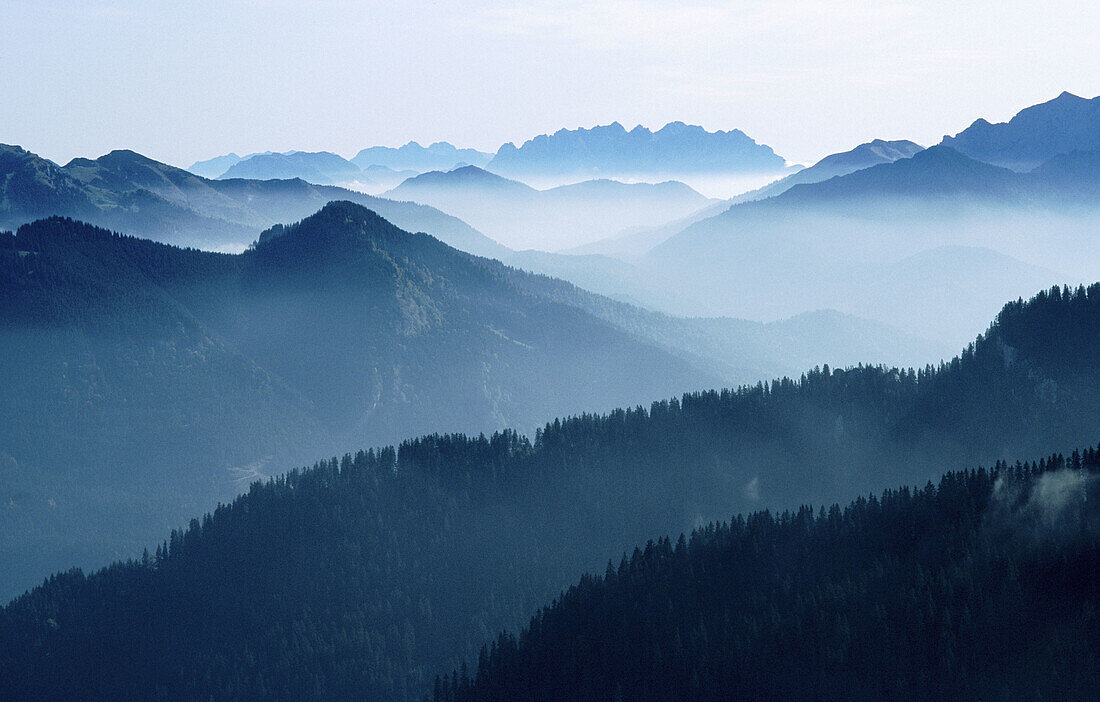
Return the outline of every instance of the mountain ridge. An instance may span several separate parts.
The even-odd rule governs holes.
[[[1056,272],[1043,286],[1062,280],[1082,281],[1090,275],[1081,263],[1100,253],[1089,232],[1099,217],[1100,163],[1093,154],[1054,157],[1044,166],[1024,174],[970,158],[942,144],[902,159],[813,183],[799,184],[774,197],[734,205],[719,214],[693,223],[648,251],[634,263],[670,289],[687,289],[687,282],[716,293],[695,303],[707,314],[764,319],[788,316],[809,308],[828,307],[893,324],[921,336],[934,336],[937,327],[956,344],[972,335],[1000,300],[1021,295],[1036,282],[1029,276],[1027,285],[1014,290],[1012,279],[989,277],[991,297],[978,305],[984,287],[960,269],[950,275],[930,268],[927,289],[913,293],[916,300],[940,299],[948,289],[956,301],[928,317],[919,305],[890,303],[892,282],[883,278],[884,289],[868,297],[865,285],[874,271],[925,251],[946,246],[961,246],[963,254],[987,248],[1032,267]],[[879,299],[879,306],[873,310],[852,307],[852,301]],[[797,272],[812,269],[820,273],[809,278]]]
[[[993,124],[982,118],[975,121],[971,126],[954,136],[945,135],[941,143],[973,158],[1020,171],[1029,171],[1055,156],[1075,151],[1095,151],[1100,149],[1100,96],[1090,99],[1083,98],[1065,91],[1054,99],[1024,108],[1006,122]]]
[[[372,207],[408,229],[427,231],[463,250],[480,255],[501,256],[508,250],[458,219],[428,206],[396,202],[333,186],[309,184],[300,179],[282,180],[208,179],[126,150],[115,150],[96,160],[77,158],[62,168],[18,147],[0,148],[0,227],[15,228],[34,219],[52,215],[69,216],[123,232],[153,238],[164,242],[211,249],[243,250],[263,230],[277,223],[301,219],[333,200],[351,200]]]

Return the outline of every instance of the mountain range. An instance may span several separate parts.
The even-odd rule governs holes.
[[[784,159],[776,155],[770,147],[758,143],[739,130],[709,132],[699,126],[676,122],[669,123],[655,132],[639,125],[628,132],[618,121],[608,125],[570,130],[562,129],[552,134],[536,136],[517,147],[511,143],[503,144],[486,167],[490,171],[511,177],[601,177],[654,175],[668,177],[685,174],[780,172],[786,167]]]
[[[61,166],[16,147],[0,146],[0,598],[25,592],[0,609],[0,700],[364,699],[390,701],[764,699],[1091,699],[1100,680],[1100,448],[1054,453],[1095,444],[1100,426],[1100,246],[1100,160],[1096,101],[1064,94],[996,126],[983,121],[933,147],[876,140],[792,174],[772,151],[743,135],[672,123],[656,132],[613,125],[548,134],[465,166],[451,144],[364,150],[354,164],[328,152],[231,155],[196,165],[197,170],[358,180],[403,181],[385,199],[300,179],[205,178],[123,150]],[[655,178],[659,167],[698,173],[788,175],[735,201],[710,201],[681,182],[625,183],[606,176]],[[545,183],[582,182],[540,190],[507,176]],[[447,164],[404,178],[415,162]]]
[[[456,218],[426,206],[395,202],[336,187],[314,185],[299,179],[285,180],[207,179],[129,151],[118,150],[94,160],[79,158],[62,167],[15,146],[0,146],[0,228],[13,228],[38,218],[56,215],[71,217],[126,233],[174,244],[213,250],[240,251],[253,242],[261,231],[279,222],[291,222],[307,216],[333,200],[350,200],[367,206],[409,230],[425,231],[458,248],[481,255],[498,255],[507,250]]]
[[[984,618],[968,619],[959,601],[972,603],[972,615],[1019,602],[1011,564],[993,570],[989,596],[963,597],[971,580],[938,577],[944,565],[987,562],[966,558],[995,482],[989,472],[946,478],[942,485],[862,499],[846,513],[816,507],[891,486],[923,484],[950,469],[1017,456],[1050,455],[1051,447],[1081,445],[1100,428],[1100,284],[1075,290],[1056,288],[1005,306],[987,332],[950,362],[918,371],[881,367],[821,368],[753,387],[696,393],[642,407],[550,421],[530,440],[508,430],[486,438],[438,434],[330,460],[251,487],[247,494],[171,535],[143,557],[93,573],[59,573],[0,612],[0,691],[14,699],[197,699],[220,694],[302,699],[410,699],[431,693],[434,678],[476,658],[482,675],[456,674],[454,686],[497,686],[506,668],[568,660],[581,671],[600,663],[605,640],[594,631],[579,648],[557,646],[541,624],[563,616],[564,604],[547,611],[518,643],[529,656],[505,659],[499,631],[516,627],[585,571],[630,578],[640,613],[604,620],[586,596],[568,595],[581,615],[559,630],[571,642],[577,625],[610,635],[686,615],[680,649],[664,647],[674,639],[615,637],[625,651],[601,678],[579,677],[569,686],[583,699],[591,685],[612,681],[631,660],[680,662],[708,669],[695,652],[749,645],[780,667],[743,668],[784,679],[782,691],[820,686],[822,677],[782,674],[825,658],[831,672],[860,678],[892,660],[889,648],[864,659],[876,642],[933,641],[931,669],[953,660],[966,640],[938,634],[983,629]],[[711,595],[691,609],[696,593],[664,598],[666,578],[648,578],[650,558],[690,554],[666,541],[627,557],[624,548],[695,528],[690,559]],[[303,282],[285,265],[302,257],[265,246],[290,246],[295,231],[274,231],[257,249],[256,266],[280,271],[281,286]],[[873,637],[861,620],[816,619],[814,611],[834,612],[842,602],[861,611],[906,614]],[[533,677],[515,667],[520,699],[558,688],[558,677]],[[1084,483],[1050,483],[1041,492],[1056,501]],[[648,681],[692,681],[661,666]],[[706,603],[761,596],[729,611]],[[1095,573],[1086,568],[1088,590],[1078,591],[1088,604],[1095,596]],[[692,631],[737,635],[705,642],[684,635]],[[757,515],[718,527],[713,521],[749,511]],[[1014,475],[1041,479],[1041,472],[1020,465]],[[1011,546],[1002,532],[991,532],[988,544]],[[1046,613],[1030,607],[1000,622]],[[700,690],[725,679],[699,676]],[[784,658],[783,651],[806,651],[806,658]],[[745,549],[730,550],[731,533]],[[340,205],[321,218],[346,214]],[[794,609],[779,606],[805,595]],[[905,601],[913,587],[922,597]]]
[[[817,313],[772,326],[726,319],[674,319],[589,293],[574,286],[455,250],[428,235],[406,233],[360,205],[336,201],[297,224],[270,228],[253,247],[235,255],[181,249],[55,217],[25,225],[2,241],[0,353],[11,378],[0,395],[0,460],[7,463],[0,481],[1,558],[20,567],[5,569],[0,587],[10,592],[66,562],[92,564],[125,554],[174,521],[233,497],[249,480],[349,446],[384,444],[429,431],[489,432],[509,427],[531,432],[548,417],[630,404],[694,388],[745,382],[795,370],[820,357],[844,364],[875,357],[911,362],[937,357],[929,347],[890,328],[831,313]],[[106,522],[95,517],[103,512],[119,515]]]
[[[1099,172],[1095,165],[1100,146],[1095,135],[1100,132],[1100,97],[1089,100],[1065,92],[1055,99],[1026,108],[1007,123],[992,125],[981,119],[954,137],[946,136],[941,143],[975,160],[1021,171],[1033,171],[1049,160],[1049,164],[1035,173],[1046,178],[1049,187],[1081,195],[1093,187]],[[607,239],[573,249],[570,253],[603,254],[629,259],[638,257],[696,222],[721,213],[730,205],[779,195],[795,185],[822,181],[859,170],[913,156],[922,147],[910,141],[885,141],[877,138],[846,152],[829,155],[813,165],[764,186],[702,209],[691,216],[659,224],[627,229]],[[942,185],[949,191],[953,186],[949,177]],[[1064,161],[1073,161],[1076,167],[1068,167]]]
[[[1029,171],[1060,154],[1100,151],[1100,96],[1089,100],[1064,91],[1055,99],[1026,108],[1014,116],[1009,122],[993,124],[984,119],[978,119],[968,128],[954,136],[945,136],[941,143],[977,160],[1024,172]]]
[[[484,166],[494,155],[473,149],[457,148],[446,142],[436,142],[425,148],[416,142],[410,142],[401,147],[371,147],[363,149],[349,160],[331,152],[308,152],[294,151],[279,153],[270,151],[242,156],[232,153],[193,163],[187,170],[197,175],[212,179],[237,177],[266,179],[271,178],[299,178],[315,184],[341,184],[358,180],[375,175],[377,180],[389,180],[393,173],[406,172],[405,177],[432,170],[448,170],[466,165]],[[243,162],[253,161],[235,172],[231,170]],[[264,171],[278,172],[280,175],[262,176]]]
[[[458,148],[446,142],[436,142],[426,147],[412,141],[398,148],[384,147],[372,147],[361,150],[350,161],[365,170],[372,166],[381,166],[397,171],[410,170],[418,172],[437,170],[449,170],[467,165],[484,166],[493,158],[492,154],[469,148]]]
[[[961,344],[996,308],[998,301],[1027,294],[1027,288],[1063,280],[1085,280],[1090,274],[1083,264],[1100,254],[1090,233],[1097,221],[1098,165],[1090,154],[1059,155],[1030,173],[1019,173],[969,158],[946,146],[936,146],[907,157],[815,183],[799,184],[774,197],[735,205],[715,216],[696,222],[652,249],[635,263],[668,288],[683,289],[688,283],[710,293],[690,301],[691,308],[705,313],[765,319],[788,316],[800,310],[826,307],[890,322],[916,334]],[[910,267],[923,259],[929,264],[904,276],[917,286],[899,296],[895,267]],[[951,251],[957,260],[944,268],[936,256],[920,256],[934,250]],[[944,307],[930,306],[947,296]],[[1009,269],[1020,275],[1004,276]]]
[[[194,163],[188,170],[205,177],[299,178],[318,184],[340,184],[363,179],[361,174],[349,169],[349,164],[369,176],[372,168],[417,172],[448,171],[472,165],[510,178],[561,181],[616,177],[663,179],[678,175],[779,173],[786,169],[785,161],[765,145],[759,144],[739,130],[710,132],[699,126],[672,121],[655,132],[639,125],[628,132],[618,121],[608,125],[568,130],[537,136],[518,146],[506,142],[494,154],[467,148],[457,148],[448,142],[436,142],[426,147],[414,141],[397,148],[379,146],[364,148],[348,161],[332,153],[268,152],[241,157],[233,153]]]
[[[215,179],[224,173],[231,167],[249,156],[242,157],[236,153],[230,153],[199,161],[194,163],[186,169],[193,174],[210,179]]]
[[[263,180],[278,179],[300,179],[312,184],[344,186],[359,191],[375,193],[396,186],[406,179],[419,174],[418,170],[395,170],[383,165],[369,165],[362,167],[331,152],[310,152],[293,151],[284,153],[266,152],[242,157],[232,154],[193,164],[188,170],[204,177],[221,180],[238,178]]]

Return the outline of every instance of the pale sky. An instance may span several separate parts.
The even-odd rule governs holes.
[[[520,142],[536,134],[615,121],[654,128],[677,119],[713,130],[739,128],[792,162],[807,163],[875,137],[911,139],[927,145],[967,127],[977,116],[1003,122],[1024,106],[1053,98],[1065,90],[1090,98],[1100,93],[1100,3],[1094,2],[775,0],[764,2],[669,0],[586,2],[494,2],[227,0],[0,0],[0,143],[16,143],[58,162],[126,147],[179,166],[230,151],[332,150],[349,158],[365,146],[441,140],[492,151],[505,141]]]

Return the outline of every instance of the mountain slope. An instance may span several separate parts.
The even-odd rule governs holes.
[[[808,312],[780,321],[764,323],[732,318],[677,317],[655,312],[589,292],[558,279],[512,270],[504,273],[518,288],[580,308],[627,331],[687,358],[719,375],[729,385],[751,384],[762,378],[798,373],[805,368],[823,363],[842,367],[873,360],[887,365],[916,366],[950,356],[951,349],[905,333],[895,328],[831,310]],[[596,269],[591,275],[602,275],[602,269]]]
[[[27,225],[0,246],[0,360],[8,377],[0,396],[0,490],[7,508],[1,513],[0,557],[6,564],[0,582],[0,592],[14,592],[42,574],[71,563],[92,564],[134,553],[155,532],[219,500],[228,500],[266,467],[294,464],[332,442],[314,417],[309,401],[245,355],[198,318],[157,280],[160,269],[207,270],[211,294],[219,294],[228,256],[173,249],[141,240],[122,239],[105,231],[67,220],[51,219]]]
[[[383,194],[388,198],[413,201],[439,208],[469,222],[496,240],[516,249],[532,248],[548,251],[602,238],[625,227],[652,221],[662,221],[694,212],[707,202],[706,198],[682,183],[666,182],[655,184],[594,180],[542,190],[537,190],[517,181],[509,180],[472,165],[447,172],[424,173]]]
[[[892,161],[856,171],[844,176],[790,188],[785,196],[787,202],[804,203],[825,200],[852,200],[873,198],[968,197],[998,201],[1018,198],[1028,194],[1027,185],[1012,171],[971,159],[946,146],[937,146],[917,152],[913,156]]]
[[[1100,452],[1090,448],[1067,459],[1057,455],[1036,463],[948,473],[932,486],[894,490],[815,514],[812,505],[778,515],[759,512],[695,530],[688,539],[651,541],[601,576],[587,576],[534,618],[519,638],[503,635],[482,651],[476,670],[435,682],[434,702],[520,699],[573,700],[723,700],[1040,699],[1091,699],[1100,680],[1100,667],[1092,653],[1100,643],[1096,611],[1100,594]]]
[[[427,436],[387,450],[362,452],[252,487],[248,494],[172,535],[153,555],[87,576],[77,571],[61,574],[0,611],[0,690],[13,698],[192,699],[222,694],[265,699],[410,699],[429,692],[434,675],[473,658],[482,642],[527,619],[537,607],[585,572],[599,572],[626,547],[658,534],[685,531],[733,513],[823,504],[888,485],[921,484],[944,471],[1006,456],[1048,454],[1053,446],[1084,445],[1100,428],[1100,283],[1086,290],[1054,290],[1005,307],[986,335],[948,364],[916,372],[867,367],[811,370],[802,378],[737,390],[693,394],[635,409],[553,421],[529,441],[509,431],[491,437]],[[917,538],[922,523],[903,519],[901,533]],[[868,533],[888,534],[869,521]]]
[[[1078,151],[1100,151],[1100,97],[1085,99],[1063,91],[1056,99],[1023,109],[1007,123],[992,124],[983,119],[976,120],[971,126],[953,137],[945,136],[941,143],[975,159],[1021,171],[1028,171],[1057,155]]]
[[[97,563],[120,555],[187,514],[232,497],[246,481],[344,446],[396,441],[411,434],[437,430],[478,432],[513,427],[532,430],[548,416],[628,404],[690,388],[718,384],[722,377],[576,307],[524,292],[506,279],[502,265],[456,251],[427,235],[403,232],[368,210],[347,202],[330,205],[295,226],[273,228],[243,255],[213,254],[119,236],[58,217],[24,226],[3,241],[1,354],[11,379],[0,394],[0,453],[17,467],[0,482],[1,501],[13,509],[1,511],[0,548],[7,563],[0,588],[8,593],[64,562]],[[95,505],[130,517],[99,522]],[[16,547],[35,554],[34,558],[9,558]]]
[[[698,221],[720,214],[734,204],[775,196],[798,184],[818,182],[876,165],[912,156],[924,148],[910,141],[885,141],[877,139],[845,152],[828,156],[812,166],[793,173],[763,187],[708,206],[686,217],[657,226],[629,228],[611,237],[568,251],[577,254],[604,254],[628,260],[641,255]]]
[[[215,179],[221,175],[232,166],[242,160],[242,157],[235,153],[231,153],[196,162],[187,168],[187,170],[199,176],[211,179]]]
[[[18,146],[0,145],[0,173],[4,174],[0,182],[0,202],[3,214],[0,226],[10,227],[21,219],[34,219],[50,215],[63,208],[80,215],[95,213],[97,208],[90,195],[56,164],[25,151]]]

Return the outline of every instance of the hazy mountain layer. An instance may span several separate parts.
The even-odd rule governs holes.
[[[257,154],[242,159],[217,176],[222,179],[239,178],[262,180],[299,178],[313,184],[328,185],[341,184],[357,180],[368,181],[367,177],[358,166],[331,152],[290,152]]]
[[[1100,427],[1100,285],[1075,291],[1057,289],[1005,307],[987,334],[949,363],[917,372],[868,367],[812,370],[802,377],[734,391],[707,392],[604,415],[586,415],[548,424],[530,441],[509,432],[492,437],[433,436],[328,462],[263,485],[178,533],[141,561],[120,564],[89,577],[75,571],[58,576],[0,612],[0,682],[7,697],[22,699],[193,699],[221,695],[270,699],[411,699],[430,692],[433,676],[473,659],[482,643],[521,623],[583,572],[601,572],[633,545],[748,511],[818,505],[898,484],[922,484],[945,471],[1012,456],[1049,454],[1053,447],[1084,444]],[[904,513],[895,526],[866,511],[857,532],[885,540],[897,533],[897,558],[853,572],[799,606],[852,602],[873,612],[874,592],[906,594],[910,582],[932,598],[911,601],[904,612],[927,612],[920,626],[890,626],[900,637],[934,635],[934,662],[953,659],[939,637],[941,602],[957,624],[982,627],[939,595],[966,592],[966,581],[940,581],[934,568],[909,581],[907,564],[964,563],[971,520],[952,528],[952,510]],[[801,591],[800,571],[766,545],[775,533],[835,535],[806,552],[806,563],[844,569],[853,563],[840,556],[854,520],[829,516],[819,523],[804,512],[763,531],[734,588],[708,589],[716,598],[754,592],[751,584],[761,577],[783,615],[749,604],[727,617],[706,611],[706,631],[721,634],[729,626],[764,616],[767,628],[742,630],[750,641],[775,642],[759,655],[789,650],[770,634],[802,610],[778,605]],[[801,634],[793,640],[844,671],[845,654],[878,669],[859,654],[863,621],[844,627],[831,618],[820,622],[821,640]],[[662,602],[649,621],[665,622],[680,606]],[[909,504],[935,506],[938,493],[929,488]],[[853,647],[834,650],[834,633],[847,630]],[[967,513],[971,505],[950,488],[942,493]],[[818,677],[785,676],[789,685],[815,685]],[[1009,605],[1026,601],[976,596],[975,601]],[[699,640],[680,636],[684,652],[699,650]],[[638,555],[614,573],[638,572]],[[1021,622],[1023,609],[990,621]],[[950,535],[949,548],[937,548],[933,534]],[[662,661],[680,661],[674,649],[660,649]],[[571,688],[581,691],[596,681],[580,677]],[[726,579],[728,568],[695,574]],[[776,524],[758,516],[751,528]],[[278,276],[284,286],[301,279]]]
[[[696,222],[718,215],[728,209],[733,202],[727,200],[713,201],[690,215],[657,225],[649,225],[629,227],[609,237],[587,244],[564,250],[560,253],[576,255],[596,255],[607,256],[630,262],[636,260],[650,250]]]
[[[248,156],[243,157],[235,153],[231,153],[195,162],[186,169],[196,175],[210,179],[215,179],[225,173],[228,169]]]
[[[888,141],[876,139],[860,145],[849,151],[829,155],[812,165],[764,187],[733,198],[729,204],[761,199],[778,195],[794,186],[799,184],[819,182],[881,164],[909,158],[925,148],[908,140]]]
[[[383,166],[397,171],[410,170],[421,172],[437,170],[448,170],[466,165],[485,166],[494,155],[467,148],[458,148],[446,142],[437,142],[425,147],[415,142],[410,142],[399,148],[383,147],[372,147],[361,150],[351,161],[362,169],[367,169],[371,166]]]
[[[595,180],[538,191],[518,181],[506,179],[479,168],[469,166],[451,171],[424,173],[383,194],[389,199],[413,201],[433,206],[459,217],[511,248],[550,251],[596,240],[629,226],[656,221],[662,221],[690,214],[706,204],[706,198],[682,183],[669,181],[656,184]]]
[[[732,318],[676,317],[654,312],[588,292],[561,280],[509,270],[509,279],[520,288],[582,309],[640,337],[680,354],[719,375],[730,385],[751,384],[762,378],[798,374],[802,369],[823,363],[841,367],[869,361],[904,367],[919,366],[951,356],[951,349],[905,333],[894,327],[829,310],[807,312],[785,320],[764,323]],[[569,257],[545,254],[557,260]]]
[[[1001,300],[1027,294],[1028,288],[1062,279],[1087,280],[1092,261],[1100,259],[1100,244],[1093,234],[1100,220],[1096,158],[1087,154],[1058,157],[1031,173],[1022,174],[971,159],[940,145],[903,159],[812,184],[797,185],[774,198],[736,205],[719,215],[695,223],[646,254],[639,265],[668,289],[707,291],[686,301],[687,308],[712,314],[765,319],[783,318],[809,308],[833,308],[893,324],[920,335],[960,343],[973,334]],[[951,251],[954,257],[946,267],[934,252]]]
[[[885,141],[876,139],[846,152],[827,156],[809,168],[805,168],[765,186],[732,198],[711,204],[686,217],[661,224],[628,228],[608,238],[572,249],[567,253],[582,254],[601,254],[629,260],[639,257],[696,222],[720,214],[734,204],[775,196],[798,184],[817,182],[872,166],[909,157],[924,148],[910,141]]]

